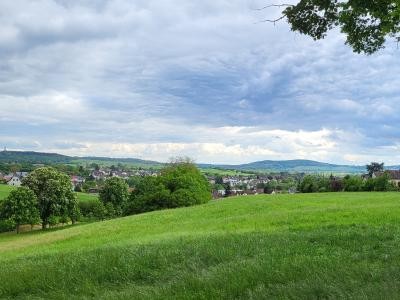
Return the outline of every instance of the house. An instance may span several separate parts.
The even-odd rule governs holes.
[[[91,175],[95,180],[99,180],[107,178],[106,177],[106,172],[100,170],[96,170],[92,172]]]
[[[20,177],[18,178],[22,179],[28,176],[30,174],[27,172],[17,172],[13,175]]]
[[[392,170],[387,172],[389,172],[389,174],[390,182],[395,185],[399,187],[400,187],[400,170]]]
[[[21,183],[21,178],[18,176],[14,176],[16,175],[12,176],[7,182],[7,185],[12,186],[21,186],[22,182]]]
[[[85,181],[85,179],[79,176],[73,176],[75,175],[71,176],[71,182],[74,188],[79,185],[82,185]]]
[[[386,173],[387,174],[389,175],[389,181],[393,184],[398,187],[400,187],[400,170],[388,170],[384,172],[377,172],[372,175],[372,178],[375,178],[381,176]]]
[[[121,171],[111,171],[110,174],[111,177],[116,177],[120,178],[127,179],[129,178],[129,174],[127,172]]]

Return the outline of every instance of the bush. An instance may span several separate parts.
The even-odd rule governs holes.
[[[344,191],[351,192],[362,191],[363,189],[363,179],[359,176],[353,175],[355,176],[346,175],[343,179],[343,183]]]
[[[48,223],[50,227],[52,227],[60,223],[60,218],[61,220],[60,216],[52,215],[48,218]]]
[[[6,219],[8,220],[0,220],[0,233],[5,232],[7,232],[14,231],[14,230],[16,227],[16,225],[14,221],[10,219]]]
[[[298,189],[300,192],[305,193],[313,193],[319,191],[318,178],[317,176],[308,175],[303,178],[303,179],[300,183]]]
[[[101,220],[105,219],[106,215],[106,211],[103,203],[98,199],[95,199],[91,200],[83,201],[79,202],[79,208],[82,216],[88,218],[94,218],[100,220]]]

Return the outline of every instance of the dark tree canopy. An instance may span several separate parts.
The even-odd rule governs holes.
[[[375,173],[379,172],[383,172],[384,170],[384,163],[382,163],[372,162],[372,163],[366,166],[367,171],[370,177]]]
[[[287,20],[292,30],[311,36],[315,40],[323,39],[329,30],[338,27],[346,36],[346,44],[350,45],[356,53],[362,53],[371,54],[383,48],[386,39],[391,37],[398,41],[400,40],[400,0],[300,0],[296,5],[284,4],[277,4],[266,6],[265,8],[274,6],[285,7],[280,18],[273,20],[263,20],[269,22],[275,22],[283,19]]]

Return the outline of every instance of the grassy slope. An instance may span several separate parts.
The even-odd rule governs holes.
[[[0,298],[23,298],[28,295],[39,298],[54,298],[65,299],[90,297],[102,299],[168,299],[187,298],[206,299],[223,298],[227,299],[238,298],[246,299],[257,298],[397,298],[400,292],[400,201],[398,193],[343,193],[331,194],[258,196],[234,198],[197,207],[157,212],[103,222],[78,226],[56,231],[30,233],[21,235],[0,235]]]

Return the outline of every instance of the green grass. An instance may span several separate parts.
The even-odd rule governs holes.
[[[247,172],[238,170],[220,169],[216,168],[200,168],[200,171],[203,173],[212,175],[217,176],[249,176],[254,175],[254,172],[252,173]]]
[[[8,195],[13,188],[14,190],[14,187],[3,184],[0,184],[0,201],[8,196]]]
[[[81,192],[77,193],[76,192],[78,201],[82,201],[83,202],[92,200],[99,197],[97,196],[99,195],[94,194],[80,193]]]
[[[328,193],[324,194],[278,195],[264,195],[232,198],[196,207],[156,212],[51,231],[0,235],[0,298],[19,299],[203,299],[333,299],[344,298],[367,299],[399,299],[400,288],[400,193]]]

